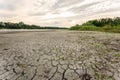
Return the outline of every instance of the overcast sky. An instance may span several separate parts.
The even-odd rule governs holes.
[[[0,21],[2,21],[7,22],[5,21],[14,22],[18,22],[22,21],[28,24],[35,24],[43,26],[58,26],[69,27],[76,24],[80,24],[88,20],[104,17],[120,17],[120,0],[0,0]]]

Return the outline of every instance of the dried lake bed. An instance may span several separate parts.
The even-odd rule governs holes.
[[[118,33],[93,32],[91,31],[79,31],[59,30],[0,30],[0,80],[120,80],[120,34]]]

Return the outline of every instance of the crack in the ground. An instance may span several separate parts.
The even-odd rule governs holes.
[[[35,80],[33,79],[35,78],[37,73],[37,69],[35,69],[35,71],[31,79],[31,80]]]

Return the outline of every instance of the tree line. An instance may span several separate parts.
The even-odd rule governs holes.
[[[115,17],[117,18],[104,18],[98,19],[87,21],[88,22],[81,24],[83,25],[76,24],[76,25],[71,27],[70,30],[78,30],[91,31],[100,31],[113,32],[119,32],[120,34],[120,17]]]
[[[116,17],[116,18],[111,19],[113,18],[105,18],[93,20],[87,22],[81,25],[83,26],[87,26],[92,25],[98,27],[103,27],[107,25],[112,26],[120,26],[120,17]]]
[[[29,25],[22,22],[17,23],[5,22],[0,22],[0,29],[66,29],[68,28],[55,27],[43,27],[35,25]]]

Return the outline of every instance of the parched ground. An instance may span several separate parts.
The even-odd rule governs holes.
[[[41,31],[43,30],[38,30],[36,31],[6,31],[0,32],[0,80],[120,80],[120,34],[114,33],[94,32],[75,31],[59,30],[47,30]]]

